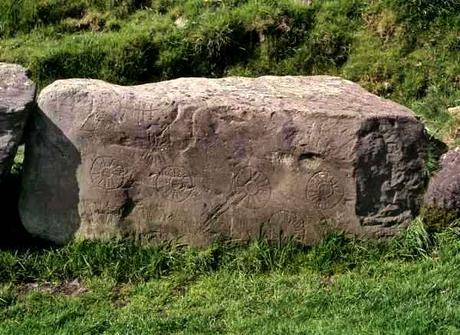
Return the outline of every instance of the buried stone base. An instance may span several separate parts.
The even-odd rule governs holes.
[[[419,209],[420,193],[425,187],[424,163],[426,142],[423,126],[408,109],[370,94],[357,85],[339,78],[319,76],[315,77],[279,77],[208,79],[190,78],[132,87],[122,87],[95,80],[71,80],[59,81],[44,89],[39,98],[40,113],[35,117],[33,129],[29,135],[20,212],[25,227],[32,233],[62,244],[75,236],[90,238],[125,236],[140,240],[206,245],[217,239],[240,241],[262,237],[274,240],[293,238],[303,243],[315,243],[326,233],[339,230],[359,236],[379,236],[391,234],[406,226]]]

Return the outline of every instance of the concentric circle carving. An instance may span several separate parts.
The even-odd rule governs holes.
[[[262,235],[269,240],[277,240],[281,238],[290,237],[294,237],[300,240],[304,239],[304,222],[300,216],[293,212],[284,210],[274,213],[267,222],[263,225],[262,230]]]
[[[123,186],[127,179],[128,171],[115,159],[111,157],[107,156],[100,156],[95,159],[92,164],[90,173],[92,182],[95,185],[104,189],[110,190],[117,189]]]
[[[242,203],[244,207],[254,209],[263,207],[267,203],[270,198],[271,194],[271,187],[270,182],[267,176],[261,172],[257,170],[249,167],[241,169],[236,176],[235,181],[235,186],[237,190],[243,197]]]
[[[176,202],[182,202],[188,199],[191,195],[195,187],[193,183],[193,179],[184,168],[180,167],[165,167],[160,173],[157,179],[156,186],[159,193],[167,199]]]
[[[327,171],[320,171],[314,175],[310,178],[307,184],[306,190],[306,194],[307,200],[314,204],[315,207],[319,209],[324,210],[330,209],[336,206],[342,199],[344,195],[344,191],[342,186],[334,175]]]

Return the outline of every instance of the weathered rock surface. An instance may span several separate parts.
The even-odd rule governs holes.
[[[22,138],[24,128],[27,117],[35,98],[35,84],[27,77],[26,70],[19,65],[0,63],[0,182],[5,174],[8,173],[15,156],[18,146]]]
[[[448,152],[442,156],[440,162],[441,168],[431,180],[425,198],[426,205],[448,210],[451,211],[458,211],[460,214],[460,148],[458,148]]]
[[[420,193],[425,187],[424,166],[426,140],[423,126],[407,108],[372,95],[357,85],[339,78],[318,76],[314,77],[280,77],[208,79],[188,78],[134,87],[122,87],[95,80],[74,80],[58,81],[43,90],[39,98],[40,113],[35,120],[26,155],[24,187],[20,207],[23,224],[31,233],[58,242],[64,242],[75,236],[88,238],[97,237],[126,236],[146,240],[173,240],[194,245],[204,245],[215,239],[247,240],[262,235],[270,239],[293,237],[307,243],[315,242],[330,230],[340,230],[360,236],[380,236],[394,233],[407,224],[419,208]]]

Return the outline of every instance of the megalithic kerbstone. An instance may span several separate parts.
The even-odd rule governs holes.
[[[25,69],[19,65],[14,64],[0,63],[0,182],[5,175],[8,174],[19,144],[22,139],[24,129],[28,114],[32,108],[34,102],[36,86],[28,77]]]
[[[460,216],[460,147],[458,147],[449,151],[442,156],[440,160],[440,168],[430,181],[429,186],[425,195],[425,205],[428,207],[433,207],[458,213]]]
[[[371,94],[352,82],[330,76],[207,79],[187,78],[133,87],[122,87],[95,80],[78,79],[58,81],[43,90],[39,98],[40,113],[36,116],[29,140],[20,210],[24,226],[32,233],[62,244],[73,237],[94,238],[128,236],[135,239],[159,241],[175,241],[192,245],[205,245],[216,239],[239,241],[262,237],[272,240],[288,237],[312,244],[331,231],[343,231],[354,235],[375,237],[392,234],[406,226],[418,211],[426,180],[424,161],[427,141],[424,128],[409,109]]]

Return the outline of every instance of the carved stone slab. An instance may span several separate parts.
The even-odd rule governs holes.
[[[5,174],[8,173],[20,142],[22,138],[24,128],[27,117],[35,98],[35,84],[26,76],[26,70],[19,65],[0,63],[0,181]]]
[[[95,80],[72,80],[58,81],[43,90],[39,98],[40,114],[35,118],[26,155],[24,186],[20,207],[23,223],[31,233],[58,242],[65,242],[77,235],[86,238],[123,236],[150,241],[173,241],[195,245],[205,245],[216,239],[240,241],[262,237],[274,240],[293,238],[305,243],[314,243],[329,231],[340,230],[360,236],[380,236],[394,233],[407,224],[418,211],[421,192],[425,185],[424,163],[426,140],[423,126],[407,108],[368,93],[359,86],[343,79],[325,76],[310,77],[277,77],[212,79],[190,78],[132,87],[122,87]]]

